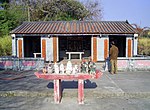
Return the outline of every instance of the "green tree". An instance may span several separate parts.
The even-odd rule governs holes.
[[[0,14],[0,33],[1,35],[5,35],[9,34],[10,31],[19,25],[24,21],[42,21],[61,20],[84,20],[95,19],[92,17],[98,16],[98,15],[100,11],[97,7],[98,7],[98,2],[90,2],[82,3],[76,0],[1,0],[0,3],[1,3]]]
[[[74,0],[37,0],[37,2],[28,2],[24,3],[29,5],[26,6],[29,6],[29,10],[28,15],[29,16],[31,21],[41,21],[58,20],[77,20],[82,19],[90,12],[84,7],[85,6],[78,1]],[[33,4],[35,5],[32,5]]]
[[[87,16],[86,14],[85,19],[90,20],[101,20],[103,16],[102,15],[103,9],[101,5],[101,1],[99,0],[80,0],[81,2],[85,7],[88,11]]]
[[[92,18],[98,16],[98,14],[102,11],[97,8],[98,6],[98,2],[86,2],[85,4],[81,2],[78,1],[80,0],[0,0],[0,44],[0,55],[10,55],[11,51],[11,38],[9,37],[4,37],[9,35],[9,32],[21,24],[22,22],[27,21],[38,21],[65,20],[91,20],[95,18]]]
[[[24,21],[26,20],[26,14],[24,14],[24,12],[22,10],[22,6],[14,4],[7,4],[8,7],[6,9],[4,8],[5,9],[0,9],[0,32],[1,36],[0,37],[2,37],[4,35],[8,35],[10,31],[19,25]],[[6,4],[5,2],[4,4]]]
[[[99,7],[99,2],[96,1],[92,2],[87,1],[86,3],[78,1],[79,0],[20,0],[20,4],[22,4],[27,13],[28,17],[28,21],[41,21],[58,20],[81,20],[86,19],[90,20],[95,18],[92,17],[96,17],[96,16],[101,18],[101,9],[97,8]],[[100,13],[100,17],[99,15]]]

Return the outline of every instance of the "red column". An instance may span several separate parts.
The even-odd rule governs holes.
[[[18,40],[18,48],[19,58],[22,58],[22,40]]]
[[[79,79],[78,82],[78,103],[80,104],[84,104],[84,80],[83,79]]]
[[[44,38],[42,41],[42,56],[46,61],[46,40]]]
[[[97,36],[93,36],[93,54],[92,52],[93,56],[93,61],[96,62],[97,60]]]
[[[106,38],[104,41],[104,58],[106,59],[108,56],[108,40]]]
[[[62,95],[61,94],[61,79],[56,79],[58,80],[54,80],[54,102],[56,103],[60,103]]]
[[[128,57],[131,57],[132,55],[132,40],[130,39],[128,39]]]
[[[57,37],[53,37],[53,61],[56,62],[57,62],[57,53],[58,55],[57,50]]]

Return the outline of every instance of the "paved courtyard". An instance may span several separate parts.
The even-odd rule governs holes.
[[[84,97],[85,95],[84,105],[79,105],[77,101],[77,88],[78,84],[76,80],[72,81],[62,81],[63,98],[60,104],[55,104],[53,98],[53,81],[43,80],[45,79],[39,79],[34,75],[34,71],[15,72],[13,71],[0,71],[0,110],[56,110],[64,110],[68,109],[77,110],[112,110],[112,109],[119,110],[149,110],[150,108],[150,73],[149,71],[145,72],[119,72],[118,74],[112,75],[107,72],[103,72],[103,76],[101,78],[97,79],[87,80],[83,83],[85,83]],[[14,80],[9,80],[10,77],[15,77],[20,75],[21,73],[22,77]]]

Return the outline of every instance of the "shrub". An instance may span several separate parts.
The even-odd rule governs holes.
[[[10,56],[12,53],[12,41],[10,36],[3,36],[5,37],[0,37],[0,56]]]
[[[138,48],[138,54],[145,55],[150,55],[150,38],[141,37],[140,39],[139,37]]]

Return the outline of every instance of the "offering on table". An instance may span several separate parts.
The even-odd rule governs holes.
[[[89,59],[88,66],[89,70],[88,73],[91,74],[95,74],[96,72],[96,64],[93,62],[91,56]]]
[[[59,67],[57,63],[55,61],[54,66],[54,73],[59,74]]]
[[[43,67],[43,74],[46,74],[47,72],[47,71],[46,67]]]
[[[47,69],[48,67],[48,73],[53,73],[53,64],[51,63],[49,63]]]
[[[66,74],[71,74],[72,72],[72,65],[71,61],[68,61],[67,63],[66,70]]]
[[[64,74],[65,71],[64,66],[63,64],[60,64],[60,74]]]
[[[83,73],[87,73],[88,71],[88,64],[84,58],[83,57],[81,64],[81,72]]]

